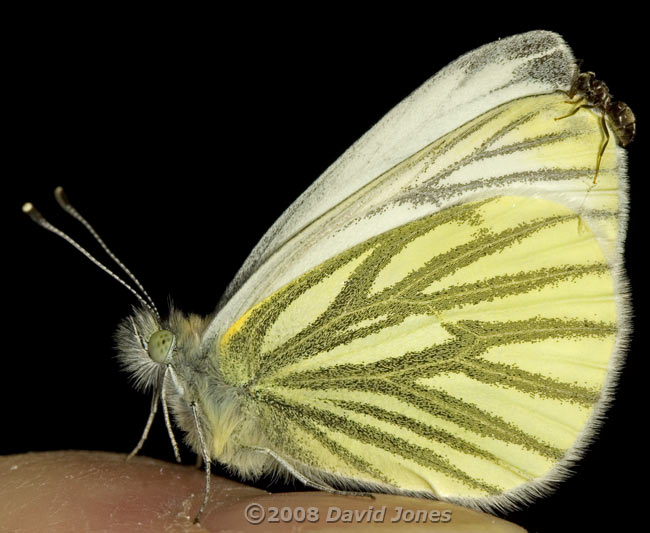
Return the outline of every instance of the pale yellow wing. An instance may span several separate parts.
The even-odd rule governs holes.
[[[240,389],[248,423],[228,436],[235,448],[267,446],[310,480],[428,495],[479,505],[505,505],[561,476],[563,465],[578,452],[605,397],[604,389],[619,333],[615,278],[601,242],[576,212],[554,201],[516,196],[501,196],[456,206],[400,226],[353,247],[304,274],[246,312],[220,340],[219,365],[226,382]],[[219,447],[214,456],[238,469],[237,456]]]

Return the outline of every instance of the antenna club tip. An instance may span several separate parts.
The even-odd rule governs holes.
[[[43,225],[45,221],[39,211],[35,208],[31,202],[26,202],[22,207],[22,212],[29,216],[32,220],[39,224]]]
[[[61,205],[67,205],[70,203],[69,202],[62,187],[58,185],[55,189],[54,194],[56,199],[59,203]]]

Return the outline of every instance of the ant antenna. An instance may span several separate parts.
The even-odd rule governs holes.
[[[108,248],[104,242],[88,222],[78,212],[70,203],[64,193],[62,187],[55,188],[55,197],[60,206],[69,214],[79,221],[91,234],[109,256],[128,276],[142,292],[145,298],[144,298],[130,285],[98,260],[74,240],[49,222],[44,217],[30,202],[25,203],[22,208],[23,212],[28,215],[35,223],[65,240],[100,268],[129,290],[132,294],[160,320],[160,315],[156,307],[151,298],[134,275],[125,266]]]

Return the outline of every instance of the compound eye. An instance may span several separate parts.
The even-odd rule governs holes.
[[[167,360],[169,355],[170,355],[175,343],[175,337],[173,333],[167,330],[157,330],[150,338],[148,344],[148,354],[152,360],[158,363],[163,363]]]

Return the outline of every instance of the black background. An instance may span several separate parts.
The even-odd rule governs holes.
[[[180,309],[205,315],[212,312],[222,292],[259,238],[288,205],[357,138],[427,78],[460,55],[492,40],[535,28],[561,32],[583,65],[608,83],[613,94],[630,105],[638,117],[638,137],[630,147],[631,218],[626,251],[636,313],[641,313],[639,290],[643,283],[642,234],[646,225],[647,177],[641,173],[646,133],[644,63],[648,50],[634,22],[641,14],[627,13],[625,24],[615,25],[604,14],[570,16],[571,7],[554,5],[552,16],[511,22],[486,22],[498,14],[461,13],[453,17],[410,12],[386,13],[383,23],[349,19],[345,12],[324,24],[324,16],[292,13],[302,21],[293,24],[281,13],[261,14],[254,24],[248,16],[219,13],[33,13],[16,21],[5,70],[7,133],[3,185],[6,285],[1,401],[3,408],[0,453],[64,449],[130,451],[138,439],[148,413],[149,400],[133,390],[114,358],[112,335],[119,320],[128,314],[134,298],[64,242],[34,225],[19,211],[23,202],[31,201],[53,222],[95,251],[88,234],[56,206],[51,192],[59,184],[164,310],[169,295]],[[614,404],[596,442],[571,478],[550,496],[506,517],[534,532],[631,526],[645,497],[643,481],[647,472],[641,433],[646,424],[644,327],[638,324]],[[162,422],[158,419],[142,454],[169,460],[174,458]],[[194,462],[190,451],[184,450],[186,462]]]

